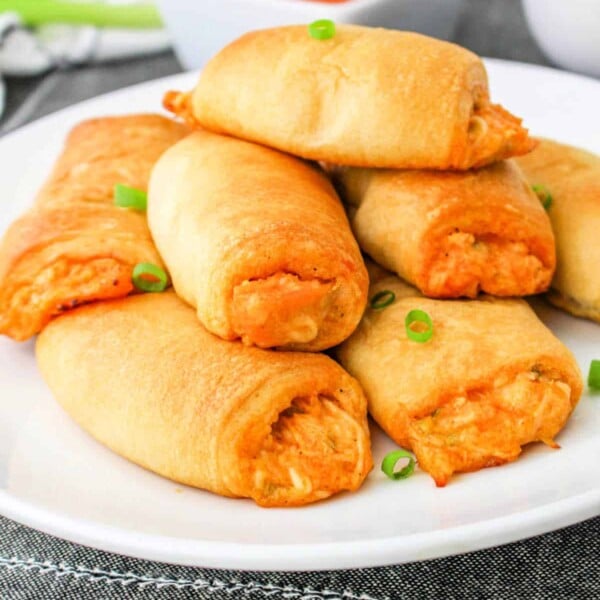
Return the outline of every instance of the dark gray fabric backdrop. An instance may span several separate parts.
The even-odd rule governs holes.
[[[499,600],[600,599],[600,517],[543,536],[487,550],[435,560],[382,568],[339,571],[295,573],[241,572],[191,568],[148,562],[96,551],[51,537],[0,518],[0,598],[14,600],[74,600],[84,598],[120,599],[124,598],[177,600],[187,598],[218,600],[222,598],[237,598],[305,600],[412,600],[495,599]]]

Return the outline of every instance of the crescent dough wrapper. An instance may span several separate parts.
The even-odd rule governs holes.
[[[499,106],[490,103],[485,68],[478,56],[458,46],[415,33],[344,25],[339,25],[332,39],[317,40],[310,37],[306,26],[290,26],[248,33],[222,50],[207,64],[195,89],[188,94],[169,92],[164,99],[166,108],[208,129],[261,143],[302,157],[353,166],[407,168],[463,169],[486,164],[531,150],[534,144],[518,119]]]
[[[552,196],[552,203],[548,212],[555,234],[557,250],[557,269],[547,298],[554,304],[573,314],[600,322],[600,245],[598,238],[600,231],[600,157],[580,149],[548,140],[541,140],[539,147],[528,157],[520,160],[520,165],[531,183],[544,186]]]
[[[352,227],[362,249],[380,264],[416,286],[427,296],[445,298],[474,297],[481,291],[498,296],[520,296],[542,292],[548,288],[555,268],[554,239],[549,219],[542,205],[513,162],[505,161],[475,171],[461,172],[406,171],[341,168],[335,174],[342,198],[347,202]]]
[[[371,461],[365,399],[357,382],[326,356],[303,353],[279,353],[227,342],[211,335],[199,324],[193,312],[171,292],[134,296],[116,301],[85,306],[53,321],[37,339],[37,357],[42,374],[59,403],[81,427],[115,452],[144,467],[176,481],[227,496],[251,498],[263,506],[292,506],[317,501],[343,490],[357,490],[371,467]]]
[[[389,306],[380,312],[369,308],[355,334],[338,349],[339,362],[362,384],[368,399],[370,413],[380,426],[400,445],[413,450],[421,467],[431,475],[438,486],[444,486],[454,472],[467,472],[516,460],[525,444],[539,440],[555,447],[554,438],[562,428],[581,395],[582,385],[580,372],[570,352],[538,319],[527,303],[521,300],[484,297],[479,300],[437,300],[425,298],[394,276],[384,276],[370,289],[373,294],[383,290],[393,290],[397,299]],[[423,344],[410,340],[405,333],[405,316],[412,309],[424,310],[431,316],[434,329],[432,338]]]
[[[184,126],[157,115],[134,115],[96,119],[84,122],[73,129],[50,177],[39,193],[34,207],[11,225],[0,244],[0,332],[17,340],[25,340],[38,332],[55,316],[81,303],[124,296],[132,291],[131,272],[134,265],[140,262],[162,263],[151,239],[144,214],[113,206],[114,185],[119,183],[145,190],[153,164],[164,150],[188,133]]]
[[[166,152],[156,165],[150,183],[148,217],[154,240],[169,269],[178,295],[197,308],[198,316],[207,329],[225,339],[237,339],[262,347],[281,347],[314,351],[333,346],[349,336],[360,320],[367,300],[368,278],[362,257],[350,229],[342,205],[329,181],[319,169],[282,153],[235,139],[200,131],[193,134]]]

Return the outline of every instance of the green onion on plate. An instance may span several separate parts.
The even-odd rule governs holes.
[[[593,390],[600,390],[600,360],[594,359],[591,362],[588,377],[588,387]]]
[[[381,464],[381,469],[390,479],[395,480],[405,479],[411,476],[415,470],[416,461],[413,455],[409,452],[402,449],[389,452],[384,458]],[[396,464],[403,459],[408,459],[408,464],[398,471],[395,471]]]

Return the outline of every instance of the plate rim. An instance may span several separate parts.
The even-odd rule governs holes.
[[[88,547],[141,559],[185,566],[262,572],[277,571],[288,572],[337,570],[386,566],[428,560],[481,550],[522,540],[562,528],[598,516],[600,512],[600,488],[543,506],[496,518],[434,531],[363,541],[327,542],[316,544],[267,544],[222,542],[211,540],[194,540],[141,533],[123,533],[121,529],[88,520],[62,516],[24,501],[17,501],[0,489],[0,514],[42,532]]]

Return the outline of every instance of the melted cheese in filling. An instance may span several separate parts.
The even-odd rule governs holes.
[[[360,425],[333,400],[320,396],[295,399],[290,407],[281,413],[278,420],[272,425],[270,434],[265,440],[258,454],[252,461],[255,495],[260,504],[266,505],[281,503],[291,504],[302,503],[309,499],[325,498],[338,491],[356,489],[362,480],[366,466],[366,438]]]
[[[285,273],[278,273],[266,278],[246,281],[234,288],[231,309],[232,327],[245,344],[263,347],[270,347],[311,342],[318,336],[320,326],[325,318],[331,302],[333,283],[316,279],[302,280],[296,275]]]
[[[544,291],[550,284],[552,273],[530,250],[524,242],[505,240],[492,235],[478,236],[471,233],[456,230],[445,238],[435,261],[428,272],[423,288],[428,295],[439,297],[476,297],[480,291],[499,296],[516,296],[527,295]]]
[[[410,427],[410,442],[421,467],[431,475],[438,486],[444,486],[454,472],[466,472],[515,460],[521,452],[521,447],[529,442],[540,441],[557,448],[553,438],[563,426],[571,411],[571,387],[563,381],[541,373],[534,368],[530,372],[520,374],[512,381],[499,380],[492,389],[471,392],[464,396],[456,397],[442,405],[431,415],[413,422]]]

